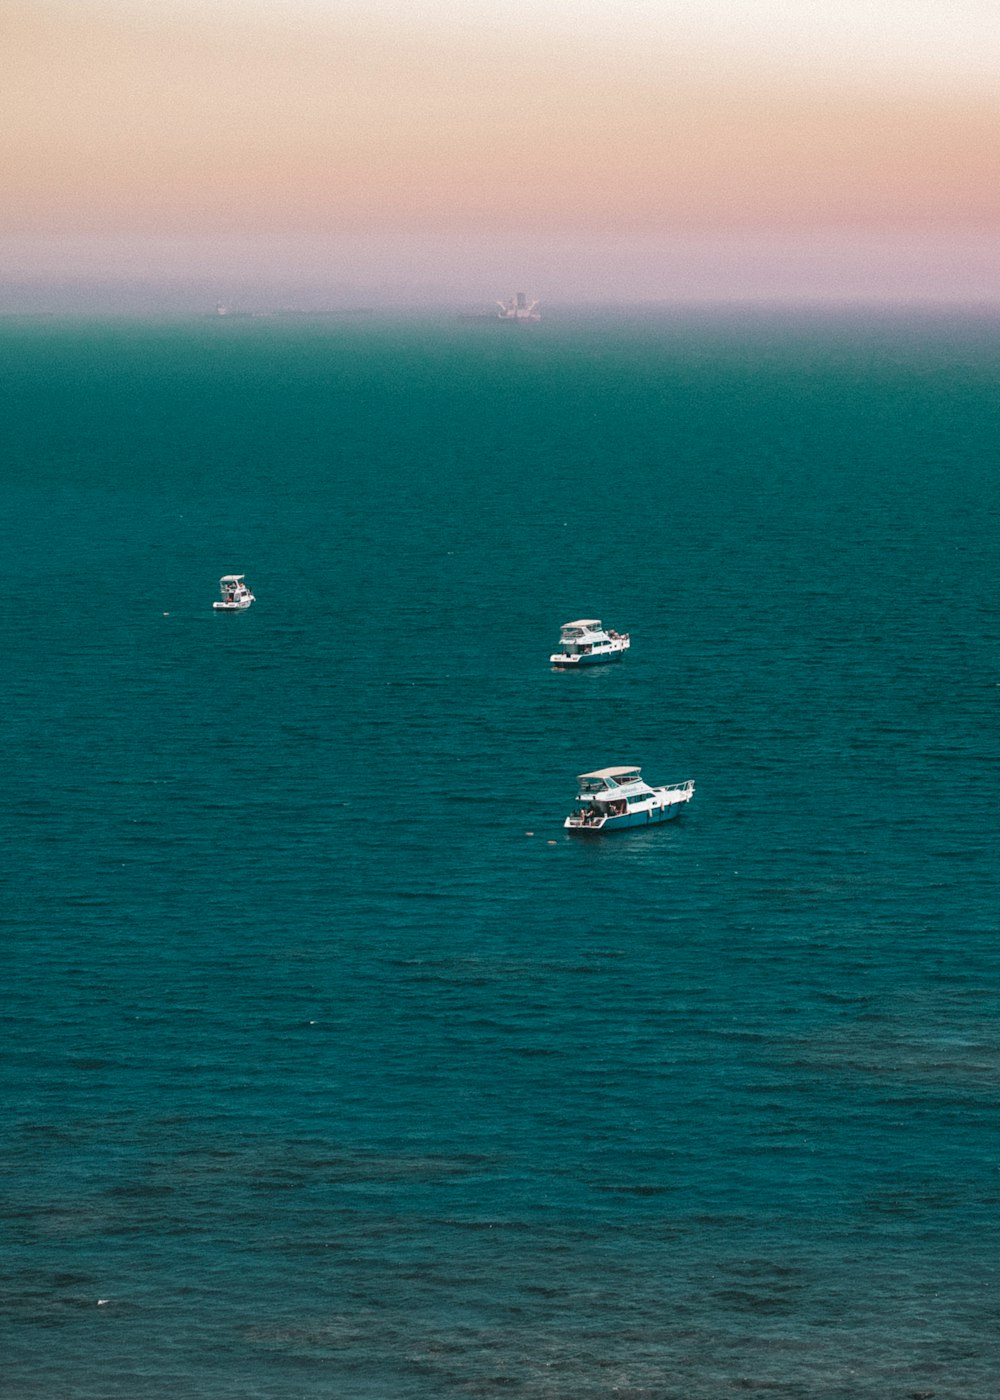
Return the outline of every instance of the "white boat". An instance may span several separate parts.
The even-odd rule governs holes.
[[[629,633],[620,634],[612,629],[605,629],[601,621],[594,619],[584,619],[563,624],[560,633],[560,651],[551,655],[550,660],[555,667],[568,668],[598,664],[619,660],[630,645]]]
[[[566,830],[583,833],[594,833],[661,823],[675,818],[694,794],[694,780],[653,788],[642,779],[640,769],[635,766],[615,766],[580,775],[578,779],[578,808],[563,822]]]
[[[224,575],[220,580],[221,600],[214,602],[213,607],[216,611],[231,612],[245,610],[255,601],[255,597],[245,582],[245,575]]]

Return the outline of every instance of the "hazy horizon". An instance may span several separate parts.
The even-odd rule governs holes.
[[[181,242],[47,244],[41,267],[7,253],[0,281],[0,313],[86,310],[208,310],[219,300],[235,310],[262,310],[288,306],[317,310],[361,306],[385,309],[440,305],[473,311],[521,289],[547,305],[770,304],[1000,305],[992,240],[964,239],[944,250],[922,241],[816,239],[810,241],[706,239],[701,243],[569,240],[533,246],[452,246],[445,240],[398,240],[390,244],[296,243],[232,239],[213,247]]]

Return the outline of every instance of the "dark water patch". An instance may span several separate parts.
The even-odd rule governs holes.
[[[677,1190],[677,1188],[665,1185],[635,1183],[626,1185],[595,1184],[595,1189],[613,1194],[623,1195],[633,1195],[639,1197],[653,1197],[665,1195]]]
[[[739,1312],[773,1314],[787,1313],[793,1305],[793,1300],[782,1296],[743,1289],[726,1289],[717,1291],[714,1296],[719,1305],[724,1309]]]
[[[143,1183],[136,1182],[117,1185],[109,1188],[108,1195],[125,1200],[131,1200],[154,1199],[168,1197],[174,1194],[174,1188],[165,1184]]]

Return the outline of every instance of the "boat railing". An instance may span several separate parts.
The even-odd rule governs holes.
[[[668,793],[682,792],[687,793],[693,792],[694,788],[694,780],[687,780],[683,782],[661,786],[659,790]]]

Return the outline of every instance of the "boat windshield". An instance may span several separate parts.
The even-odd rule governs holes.
[[[600,793],[606,790],[607,785],[603,779],[588,777],[584,777],[579,780],[579,789],[581,794]]]

